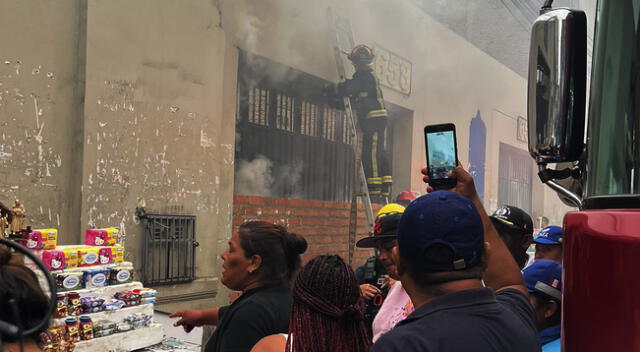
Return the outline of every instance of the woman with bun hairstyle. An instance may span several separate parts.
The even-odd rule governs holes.
[[[173,326],[181,325],[188,332],[197,326],[212,325],[218,326],[205,347],[205,352],[247,352],[262,338],[269,335],[287,332],[292,301],[290,282],[295,272],[299,269],[301,261],[300,256],[307,248],[307,242],[303,237],[287,231],[285,227],[262,221],[250,221],[241,225],[238,231],[233,234],[229,242],[229,248],[220,256],[223,261],[221,282],[231,290],[242,291],[242,295],[229,306],[205,310],[188,310],[174,313],[169,317],[181,317]]]
[[[371,341],[364,323],[359,285],[351,268],[337,255],[323,255],[315,258],[306,264],[297,276],[293,285],[293,305],[288,334],[277,334],[266,337],[253,347],[252,352],[367,352],[371,346]]]
[[[19,256],[13,255],[9,248],[0,244],[0,321],[18,326],[20,323],[25,330],[35,327],[48,314],[50,302],[48,297],[42,291],[35,273],[30,269],[22,264],[22,260]],[[24,351],[29,352],[42,350],[38,345],[40,332],[35,332],[32,336],[27,336],[20,342],[3,340],[0,349],[8,352],[17,351]]]

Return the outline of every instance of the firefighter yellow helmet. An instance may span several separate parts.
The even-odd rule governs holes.
[[[376,218],[380,218],[393,213],[403,213],[405,209],[405,207],[399,204],[395,203],[389,203],[381,208],[378,212]]]

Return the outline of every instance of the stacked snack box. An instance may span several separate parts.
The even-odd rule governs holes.
[[[64,352],[73,351],[84,343],[84,350],[93,350],[92,345],[86,346],[92,340],[148,327],[153,324],[152,314],[157,292],[152,289],[142,287],[135,279],[133,264],[124,261],[125,247],[117,243],[121,231],[114,227],[98,229],[88,229],[85,233],[85,241],[83,245],[57,246],[58,234],[57,229],[42,229],[22,231],[17,241],[38,254],[55,279],[58,291],[54,316],[51,327],[40,336],[41,348],[46,351],[55,352]],[[123,312],[111,315],[104,312]],[[156,324],[153,328],[162,328]]]

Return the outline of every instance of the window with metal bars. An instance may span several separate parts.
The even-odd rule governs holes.
[[[143,252],[142,281],[145,285],[150,286],[173,284],[190,282],[195,279],[195,247],[199,246],[195,239],[195,216],[177,215],[144,214],[139,216],[143,223],[144,235]]]
[[[238,111],[236,131],[240,138],[236,139],[236,194],[299,198],[338,201],[350,201],[355,167],[353,153],[351,124],[347,120],[343,111],[330,104],[322,93],[327,81],[311,75],[279,64],[262,57],[241,51],[238,69]],[[254,194],[256,188],[239,186],[238,175],[251,173],[241,172],[240,168],[250,165],[252,160],[268,158],[267,166],[270,177],[266,178],[268,191]]]

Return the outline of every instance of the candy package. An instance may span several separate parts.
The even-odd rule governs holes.
[[[83,285],[83,279],[82,281],[83,272],[62,272],[54,274],[56,282],[57,289],[60,291],[69,291],[81,289]]]
[[[61,250],[64,254],[65,258],[65,269],[74,268],[78,267],[78,249],[76,248],[66,248]]]
[[[99,248],[93,247],[78,248],[78,266],[81,267],[91,266],[95,265],[99,265]]]
[[[130,264],[123,264],[115,266],[111,270],[109,280],[109,285],[115,285],[120,284],[129,283],[133,281],[133,266]]]
[[[109,281],[109,277],[111,270],[109,269],[91,269],[83,271],[83,284],[84,288],[88,288],[103,287],[108,285]]]
[[[65,269],[65,265],[66,261],[64,252],[57,250],[45,250],[42,254],[42,261],[49,271],[54,271],[61,270]]]
[[[85,233],[85,244],[92,246],[112,246],[116,244],[119,234],[119,229],[111,227],[113,228],[95,229],[87,229]]]
[[[111,247],[103,247],[99,249],[99,264],[102,265],[113,264],[114,260]]]
[[[87,297],[83,297],[81,298],[81,302],[83,313],[84,314],[86,314],[98,312],[102,310],[102,306],[104,302],[104,299],[96,297],[88,296]]]
[[[112,246],[110,247],[111,249],[113,261],[115,263],[123,263],[124,261],[124,247],[119,245],[115,245],[117,246]]]
[[[119,300],[115,299],[109,299],[105,300],[101,308],[105,311],[110,311],[117,310],[121,309],[126,305],[124,301]]]
[[[31,231],[33,235],[39,235],[40,241],[41,242],[40,249],[48,250],[52,250],[56,249],[57,243],[58,233],[58,229],[36,229]]]

